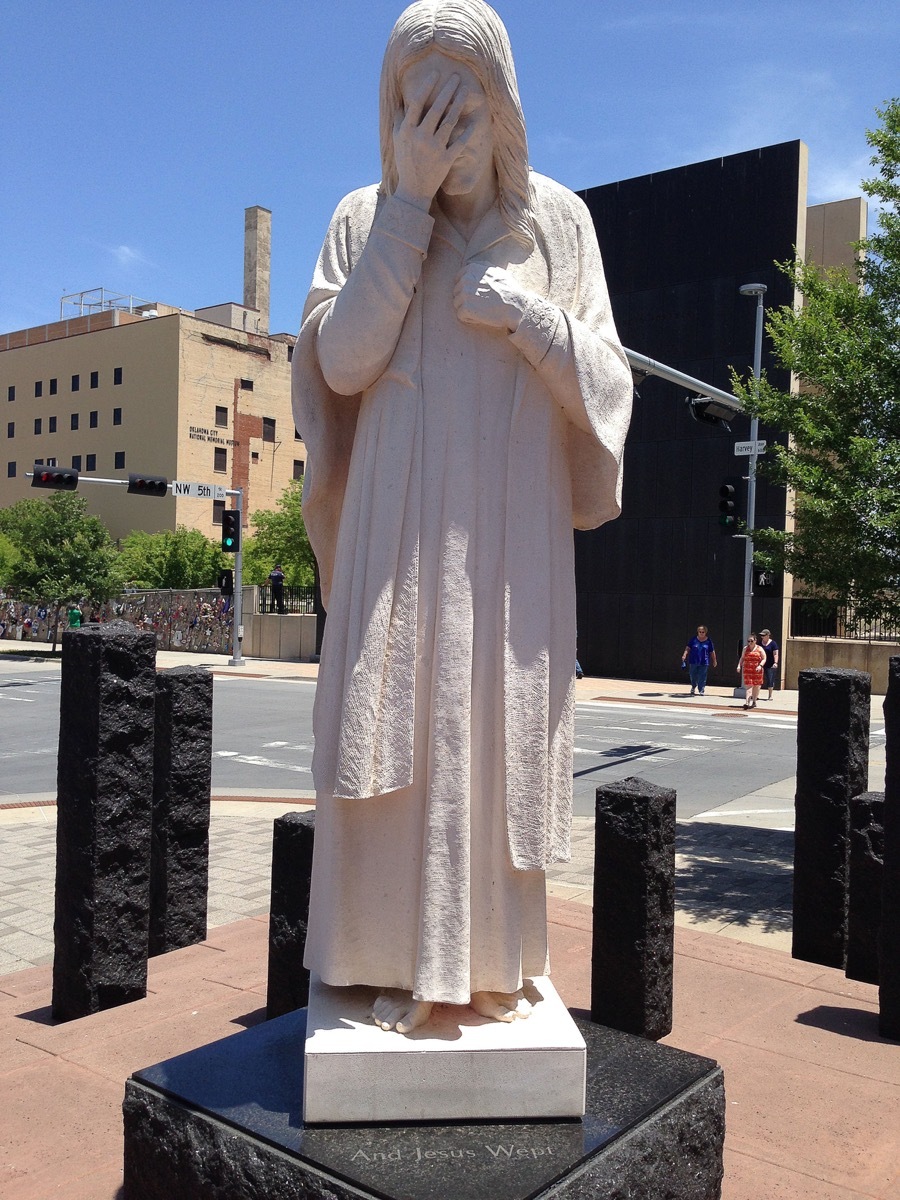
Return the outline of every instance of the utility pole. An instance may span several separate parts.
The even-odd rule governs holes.
[[[238,539],[238,548],[235,557],[233,607],[233,627],[232,656],[228,661],[228,665],[243,665],[242,650],[243,629],[242,618],[242,569],[243,545],[242,528],[243,488],[228,489],[226,494],[234,497],[235,511],[238,515],[237,522],[239,532]]]
[[[747,637],[752,632],[753,562],[754,553],[753,536],[755,525],[758,419],[754,414],[750,423],[751,452],[749,456],[748,475],[743,603],[742,618],[742,646],[746,644]],[[757,395],[761,374],[762,343],[764,320],[764,297],[767,291],[767,286],[759,282],[740,286],[740,294],[744,296],[755,296],[757,300],[754,347],[753,374]],[[742,682],[736,694],[745,695]]]

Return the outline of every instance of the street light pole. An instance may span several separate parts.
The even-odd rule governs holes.
[[[242,656],[243,625],[242,596],[243,581],[242,576],[242,534],[243,488],[229,489],[227,494],[235,497],[235,510],[238,514],[239,539],[237,552],[235,558],[232,615],[233,619],[232,634],[232,656],[228,661],[228,665],[235,666],[245,665]]]
[[[751,630],[753,589],[753,557],[754,553],[753,536],[755,525],[757,455],[756,448],[758,437],[758,419],[755,414],[751,417],[750,428],[751,452],[749,458],[748,475],[743,605],[742,618],[742,645],[744,645]],[[740,286],[740,294],[744,296],[755,296],[757,300],[754,349],[753,372],[757,394],[761,373],[762,345],[764,318],[764,297],[767,291],[767,286],[759,282]]]

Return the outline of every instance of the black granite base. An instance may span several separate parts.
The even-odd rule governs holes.
[[[717,1200],[721,1191],[724,1130],[724,1085],[722,1071],[714,1061],[579,1020],[588,1048],[587,1115],[580,1121],[331,1126],[302,1126],[301,1117],[306,1010],[300,1010],[136,1073],[125,1087],[125,1200],[367,1200],[587,1200],[598,1196],[608,1200]]]

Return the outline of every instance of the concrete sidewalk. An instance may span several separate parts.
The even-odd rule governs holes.
[[[717,1059],[725,1069],[728,1109],[724,1200],[900,1200],[900,1045],[880,1039],[877,1032],[877,989],[789,957],[793,779],[788,779],[678,825],[675,1026],[667,1042]],[[213,806],[209,940],[151,961],[148,999],[57,1027],[49,1016],[55,809],[50,798],[0,813],[0,1019],[0,1194],[7,1200],[111,1200],[120,1195],[122,1142],[120,1110],[124,1081],[133,1070],[230,1034],[264,1018],[271,820],[277,813],[298,808],[305,796],[287,793],[276,798],[217,796]],[[584,818],[575,825],[573,862],[553,869],[547,882],[554,982],[571,1008],[589,1007],[593,822]],[[757,719],[724,688],[690,699],[685,688],[641,682],[586,679],[577,683],[578,700],[709,708],[740,721]],[[312,665],[251,660],[232,668],[222,656],[159,654],[159,667],[202,662],[217,673],[287,679],[315,678]],[[758,710],[795,717],[796,693],[779,692]],[[883,787],[883,746],[872,753],[870,786]],[[880,721],[881,697],[873,699],[873,719]]]

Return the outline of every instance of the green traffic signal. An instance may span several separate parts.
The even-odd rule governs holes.
[[[224,553],[237,554],[240,548],[241,524],[240,526],[241,513],[237,510],[227,510],[222,513],[221,548]]]

